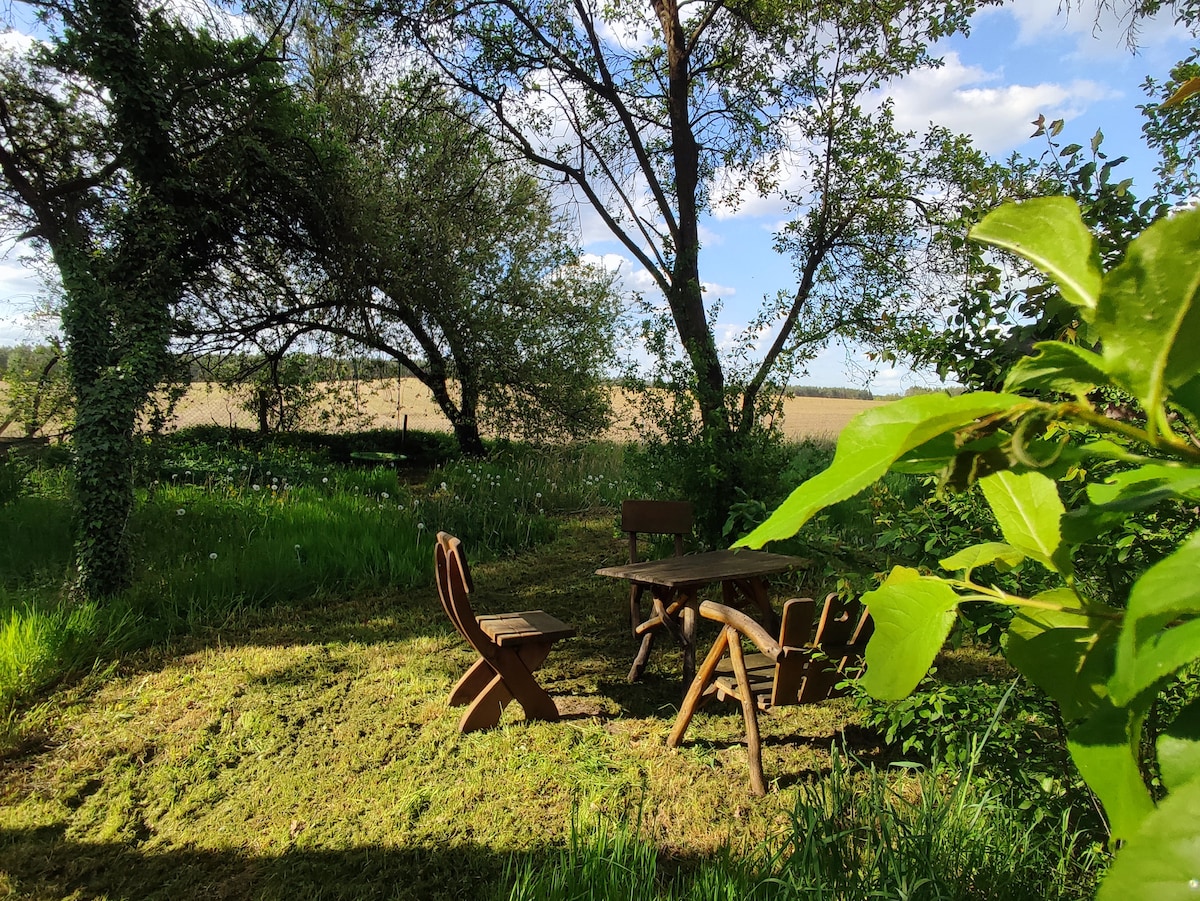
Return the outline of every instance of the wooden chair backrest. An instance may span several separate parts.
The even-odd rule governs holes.
[[[846,601],[831,593],[826,599],[814,633],[814,617],[815,603],[811,598],[791,599],[785,603],[780,634],[781,651],[778,657],[771,699],[772,706],[812,703],[824,700],[833,694],[847,664],[860,659],[873,629],[873,622],[858,600]]]
[[[684,537],[691,534],[694,520],[694,504],[684,501],[627,500],[622,503],[621,514],[621,529],[629,535],[630,563],[636,563],[639,559],[637,544],[637,534],[654,534],[673,535],[676,557],[684,554]]]
[[[435,550],[435,569],[439,594],[444,610],[461,635],[484,657],[489,657],[494,652],[495,644],[480,627],[470,604],[469,595],[474,589],[468,563],[460,540],[444,532],[438,532]]]

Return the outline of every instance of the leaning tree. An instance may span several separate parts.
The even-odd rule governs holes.
[[[592,435],[606,420],[609,397],[604,385],[615,346],[617,306],[610,274],[584,264],[545,187],[486,133],[468,108],[415,71],[385,77],[355,25],[311,16],[295,37],[296,83],[314,110],[323,141],[339,148],[338,165],[326,169],[323,189],[328,229],[308,248],[270,241],[246,242],[187,297],[186,330],[207,349],[249,342],[278,354],[319,341],[333,340],[393,359],[428,388],[465,453],[482,454],[481,423],[517,438]]]

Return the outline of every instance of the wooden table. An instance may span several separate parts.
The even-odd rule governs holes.
[[[650,653],[655,633],[661,628],[667,629],[683,649],[683,687],[685,691],[693,679],[695,670],[695,639],[700,587],[720,582],[725,603],[736,603],[740,595],[758,607],[771,631],[777,630],[777,617],[769,602],[766,577],[809,564],[804,558],[745,549],[729,549],[602,568],[595,572],[599,575],[627,580],[648,587],[653,598],[653,614],[634,630],[641,637],[642,643],[629,674],[629,681],[636,681],[642,675]]]

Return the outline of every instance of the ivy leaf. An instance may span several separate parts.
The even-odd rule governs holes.
[[[981,480],[980,485],[996,517],[1006,541],[1012,546],[1056,572],[1069,574],[1071,570],[1069,547],[1063,544],[1059,523],[1065,509],[1059,496],[1055,482],[1039,472],[1034,471],[1018,474],[1002,470]]]
[[[1050,197],[1005,204],[990,213],[969,232],[973,239],[1014,252],[1028,261],[1053,280],[1066,300],[1078,309],[1085,320],[1091,321],[1096,310],[1102,282],[1101,262],[1096,241],[1085,225],[1075,202],[1067,197]]]
[[[964,549],[939,561],[942,568],[950,572],[964,571],[968,579],[972,570],[978,567],[991,564],[1000,564],[999,568],[1006,570],[1018,565],[1025,557],[1024,553],[1007,544],[999,542],[984,542]]]
[[[1200,283],[1200,267],[1195,264],[1200,255],[1200,210],[1192,210],[1159,220],[1139,235],[1130,245],[1123,262],[1110,272],[1103,285],[1095,320],[1102,336],[1106,369],[1153,415],[1165,399],[1168,387],[1185,385],[1200,372]]]
[[[1035,356],[1022,358],[1011,369],[1004,386],[1005,391],[1031,390],[1056,392],[1078,396],[1085,395],[1097,386],[1108,384],[1109,379],[1104,367],[1104,360],[1100,355],[1076,345],[1059,342],[1041,342],[1034,346],[1038,352]]]
[[[1169,728],[1160,735],[1157,744],[1157,757],[1163,784],[1172,792],[1189,781],[1200,780],[1200,699],[1187,705],[1179,712]]]
[[[1045,691],[1060,706],[1064,719],[1069,723],[1084,719],[1098,709],[1107,696],[1107,682],[1113,671],[1116,641],[1119,627],[1116,621],[1098,617],[1087,617],[1063,611],[1018,607],[1005,635],[1005,654],[1008,661],[1033,683]],[[1070,607],[1078,607],[1079,599],[1071,589],[1061,588],[1038,594],[1035,599]]]
[[[1200,888],[1200,818],[1195,814],[1200,808],[1200,780],[1192,780],[1169,794],[1154,811],[1148,814],[1117,855],[1097,894],[1097,901],[1126,901],[1137,898],[1149,898],[1160,901],[1194,901]]]
[[[1124,623],[1118,643],[1116,668],[1109,687],[1115,703],[1127,703],[1144,690],[1200,656],[1200,583],[1196,580],[1200,567],[1200,532],[1195,532],[1169,556],[1148,569],[1135,583],[1130,593]]]
[[[919,395],[867,410],[857,415],[840,434],[834,459],[829,468],[801,485],[759,526],[734,545],[757,548],[768,542],[791,537],[820,509],[854,495],[880,478],[897,458],[937,436],[956,429],[985,416],[1027,403],[1024,399],[1013,395],[980,392],[955,396],[941,394]]]
[[[1128,839],[1154,810],[1154,803],[1142,777],[1138,762],[1138,749],[1142,711],[1132,706],[1118,707],[1104,700],[1089,718],[1068,733],[1068,749],[1081,775],[1099,798],[1109,820],[1113,840]]]
[[[960,598],[947,583],[934,577],[922,576],[914,568],[895,567],[879,589],[863,594],[862,601],[870,611],[875,627],[865,653],[866,669],[861,679],[864,689],[873,697],[884,700],[895,700],[908,696],[928,671],[954,623]]]

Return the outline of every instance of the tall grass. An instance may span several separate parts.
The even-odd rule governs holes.
[[[431,583],[432,536],[440,529],[459,535],[477,559],[515,552],[548,540],[555,530],[554,515],[614,503],[625,494],[619,448],[596,445],[537,452],[510,448],[485,461],[456,460],[434,469],[423,484],[409,485],[392,466],[350,467],[332,464],[320,453],[187,443],[155,452],[143,470],[131,527],[135,580],[127,592],[100,607],[74,605],[63,596],[71,559],[69,476],[62,465],[25,472],[20,494],[0,508],[0,717],[12,712],[15,703],[105,654],[223,620],[245,608],[308,603],[321,598],[374,590],[405,591]]]
[[[779,833],[752,848],[726,846],[715,856],[697,861],[671,861],[635,822],[599,820],[585,827],[573,822],[569,845],[545,860],[510,862],[497,897],[512,901],[566,901],[570,899],[665,899],[669,901],[746,901],[908,899],[1079,899],[1093,896],[1105,854],[1095,842],[1073,828],[1068,818],[1039,822],[1020,811],[972,774],[939,769],[904,775],[872,769],[855,773],[835,754],[830,774],[800,787]]]

